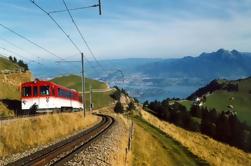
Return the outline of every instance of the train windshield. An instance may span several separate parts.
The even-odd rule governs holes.
[[[50,95],[49,90],[49,86],[40,86],[40,95],[45,96],[46,95]]]
[[[23,87],[22,90],[22,96],[25,97],[30,97],[31,95],[31,87]]]

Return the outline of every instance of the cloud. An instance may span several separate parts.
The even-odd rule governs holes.
[[[103,16],[93,16],[93,11],[89,11],[90,13],[85,14],[81,12],[73,13],[80,28],[96,56],[100,59],[115,58],[142,57],[163,57],[167,58],[172,57],[180,57],[188,55],[197,55],[202,52],[207,51],[213,51],[219,48],[233,49],[237,49],[241,51],[250,51],[251,39],[251,27],[250,8],[251,0],[245,0],[241,3],[234,0],[222,1],[214,0],[210,1],[178,0],[174,2],[159,1],[161,5],[150,6],[144,5],[143,1],[138,1],[133,7],[134,1],[123,2],[111,1],[115,4],[109,4],[106,9]],[[21,17],[17,17],[17,14],[26,9],[21,6],[16,13],[7,17],[16,18],[15,21],[8,19],[4,20],[4,23],[9,25],[19,32],[25,35],[41,45],[63,57],[68,57],[72,55],[77,55],[77,51],[51,20],[45,15],[37,10],[31,15],[27,13],[33,12],[33,8]],[[83,44],[67,14],[60,14],[55,17],[89,58],[91,60],[91,55]],[[42,50],[0,29],[0,34],[32,53],[32,55],[26,55],[30,58],[38,57],[53,58]],[[129,3],[128,7],[119,3]],[[50,4],[45,4],[46,7]],[[6,47],[12,47],[7,45]]]

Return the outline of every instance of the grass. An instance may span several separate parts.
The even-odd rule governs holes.
[[[115,92],[114,91],[113,89],[112,91],[106,92],[93,93],[92,100],[94,107],[94,109],[97,109],[108,106],[114,103],[114,100],[110,95]],[[86,99],[86,107],[89,108],[90,108],[90,93],[89,93],[85,95]]]
[[[7,59],[4,58],[0,56],[0,71],[3,70],[16,70],[21,68],[18,66],[19,65],[13,63]]]
[[[157,128],[151,125],[147,122],[139,118],[134,118],[135,123],[136,121],[135,133],[133,141],[133,165],[161,165],[165,166],[180,165],[202,165],[207,163],[203,162],[178,143]]]
[[[162,121],[150,114],[144,111],[140,111],[143,118],[151,124],[160,129],[172,138],[181,144],[185,147],[195,155],[202,159],[206,161],[211,165],[215,165],[219,166],[224,165],[241,165],[245,166],[247,165],[251,165],[251,154],[225,144],[221,143],[210,138],[209,137],[199,133],[187,131],[174,125],[167,122]]]
[[[234,106],[234,110],[236,110],[237,114],[237,115],[241,121],[246,121],[247,124],[251,126],[251,95],[249,94],[238,93],[222,91],[218,91],[213,94],[207,97],[207,100],[205,104],[208,108],[216,108],[217,111],[224,111],[228,109],[227,107],[228,105],[232,105]],[[234,101],[230,100],[233,96],[234,97]]]
[[[27,73],[18,73],[4,74],[0,74],[0,100],[4,99],[16,100],[20,100],[20,86],[22,82],[26,82],[31,80],[32,78],[32,76],[30,72],[25,72]],[[14,114],[13,110],[10,110],[0,101],[0,117],[14,115]],[[0,63],[2,62],[0,59]]]
[[[40,117],[18,119],[13,121],[5,122],[0,126],[0,157],[6,156],[24,151],[40,145],[46,144],[53,141],[57,139],[68,135],[85,128],[89,127],[98,121],[98,117],[91,114],[87,114],[86,118],[84,120],[82,111],[75,113],[69,113],[48,115],[38,116]]]
[[[179,102],[179,103],[186,107],[187,110],[191,110],[190,109],[192,105],[192,101],[188,100],[182,100],[177,102]]]
[[[65,76],[57,77],[51,80],[51,81],[56,83],[60,85],[62,85],[71,89],[74,89],[78,91],[81,91],[82,89],[81,77],[76,75],[67,75],[69,76]],[[88,91],[91,84],[92,86],[92,88],[95,89],[106,89],[107,87],[108,86],[104,83],[99,81],[86,78],[86,88]]]
[[[0,117],[5,117],[14,116],[14,112],[10,110],[1,102],[0,103]]]
[[[221,90],[216,91],[212,94],[208,96],[205,105],[206,106],[210,108],[214,108],[218,111],[224,111],[228,109],[227,106],[229,105],[233,105],[239,119],[244,122],[244,121],[249,125],[251,126],[251,95],[249,92],[251,89],[251,78],[246,79],[234,81],[229,81],[233,83],[238,83],[239,91],[237,92],[229,92]]]
[[[69,76],[64,76],[55,78],[50,81],[52,81],[56,83],[64,86],[68,88],[74,89],[80,91],[81,91],[81,85],[82,87],[81,81],[81,77],[74,75],[67,75]],[[114,91],[112,90],[113,91],[101,92],[93,92],[93,96],[92,98],[94,105],[94,109],[97,109],[111,105],[114,101],[110,96]],[[92,84],[92,88],[95,89],[106,89],[108,88],[106,84],[102,82],[96,80],[86,79],[86,87],[89,92],[89,88],[90,84]],[[86,103],[86,107],[89,108],[90,106],[90,93],[86,93],[85,95]]]
[[[217,80],[221,83],[226,83],[230,82],[234,84],[238,84],[239,89],[238,92],[229,92],[225,90],[218,90],[207,96],[207,99],[205,104],[203,105],[209,108],[214,108],[219,112],[228,110],[228,106],[230,105],[234,106],[234,111],[236,111],[238,117],[242,122],[246,122],[250,127],[251,125],[251,94],[249,93],[251,89],[251,78],[241,80],[233,81],[221,80]],[[188,100],[184,100],[179,102],[185,106],[189,111],[193,102]]]
[[[31,73],[29,72],[25,72],[27,73],[20,73],[4,74],[0,74],[0,99],[20,99],[20,87],[21,83],[29,81],[31,81],[32,77]]]

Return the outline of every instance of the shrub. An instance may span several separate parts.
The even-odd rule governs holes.
[[[124,109],[121,103],[122,102],[117,102],[114,109],[114,112],[119,113],[123,113],[124,111]]]
[[[136,109],[135,104],[132,102],[130,102],[128,106],[128,109],[129,111],[134,110]]]

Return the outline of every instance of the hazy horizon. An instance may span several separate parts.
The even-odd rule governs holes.
[[[97,7],[83,10],[72,11],[72,14],[97,58],[100,59],[111,59],[138,58],[177,58],[185,56],[197,56],[203,52],[212,52],[222,48],[230,50],[234,49],[244,52],[251,52],[250,48],[251,38],[251,24],[250,11],[251,1],[247,0],[240,2],[229,0],[204,2],[192,0],[167,1],[163,0],[156,2],[141,0],[136,2],[131,0],[125,1],[102,1],[103,16],[99,16]],[[2,24],[9,27],[53,52],[61,57],[70,59],[79,55],[76,50],[52,21],[34,5],[28,0],[13,0],[15,1],[2,0],[0,3],[2,10],[0,18]],[[0,32],[1,36],[0,41],[1,46],[15,52],[17,52],[21,55],[38,61],[42,58],[47,59],[55,58],[49,54],[12,34],[0,27]],[[90,60],[93,59],[80,39],[67,13],[56,13],[52,15],[73,39]],[[66,8],[60,0],[47,2],[49,1],[39,0],[37,3],[48,11],[59,10]],[[92,0],[82,1],[78,0],[74,1],[66,1],[70,9],[71,8],[86,6],[98,3]],[[5,42],[5,40],[10,41],[24,50],[20,50]],[[11,55],[7,50],[0,49],[0,54]]]

